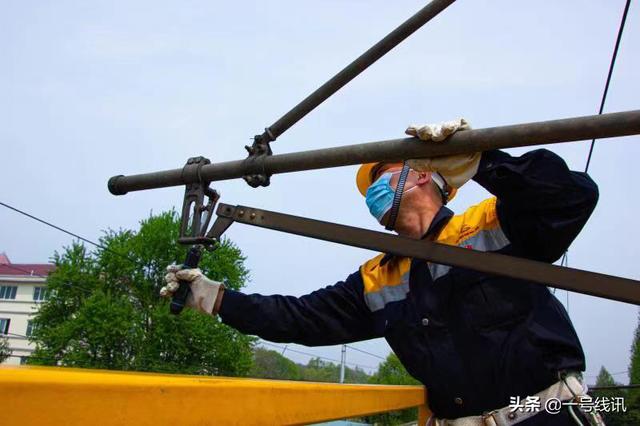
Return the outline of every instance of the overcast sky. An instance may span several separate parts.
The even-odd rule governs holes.
[[[426,3],[417,1],[220,2],[198,1],[83,1],[29,2],[0,0],[0,143],[2,147],[0,199],[95,241],[106,228],[135,228],[140,218],[181,204],[183,188],[138,192],[115,198],[105,187],[109,176],[181,167],[189,156],[205,155],[215,162],[245,158],[245,143]],[[407,124],[465,117],[477,128],[585,115],[597,113],[624,0],[558,1],[458,1],[279,138],[272,148],[281,153],[401,137]],[[600,202],[593,216],[568,253],[570,266],[639,280],[636,172],[640,137],[603,140],[596,145],[590,171],[600,188]],[[245,253],[252,277],[246,291],[301,295],[343,279],[377,253],[235,224],[226,233]],[[253,189],[240,180],[215,183],[224,203],[241,204],[379,230],[354,185],[355,166],[274,176],[269,188]],[[632,305],[571,293],[568,310],[586,351],[588,380],[591,384],[602,364],[624,383],[638,308]],[[5,209],[0,209],[0,251],[5,251],[13,262],[46,262],[54,252],[71,243],[72,238]],[[640,15],[632,3],[605,111],[631,110],[639,107]],[[548,147],[562,156],[573,169],[584,170],[589,143],[578,142]],[[489,195],[473,182],[463,189],[451,206],[458,213]],[[353,345],[384,357],[391,349],[380,339]],[[338,359],[340,347],[306,348],[295,345],[294,349]],[[348,361],[376,367],[378,359],[350,350]],[[307,363],[308,356],[288,353],[294,360]],[[555,293],[566,306],[566,291]]]

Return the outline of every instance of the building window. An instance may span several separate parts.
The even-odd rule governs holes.
[[[6,318],[0,318],[0,334],[3,335],[7,335],[9,331],[10,319]]]
[[[17,286],[0,286],[0,299],[14,299],[16,298]]]
[[[35,326],[33,320],[28,320],[26,332],[26,336],[29,337],[30,337],[35,330],[36,327]]]
[[[24,365],[27,364],[29,357],[27,356],[21,356],[20,359],[20,365]]]
[[[47,291],[46,287],[34,287],[33,300],[36,301],[42,301],[46,300],[47,296]]]

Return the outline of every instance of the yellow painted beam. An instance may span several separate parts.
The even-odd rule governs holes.
[[[246,425],[305,424],[419,406],[421,421],[428,415],[424,387],[415,386],[355,385],[213,377],[121,372],[38,367],[4,367],[0,368],[0,393],[3,407],[0,411],[0,425],[42,426],[53,425],[109,426],[113,425],[162,426],[223,424],[228,425]]]

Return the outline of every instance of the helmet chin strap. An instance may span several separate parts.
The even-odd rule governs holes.
[[[390,208],[389,219],[385,228],[387,230],[393,230],[397,219],[402,197],[404,193],[404,189],[409,171],[411,170],[406,161],[403,164],[403,165],[395,191],[391,209]],[[438,188],[442,197],[443,205],[447,204],[449,193],[449,187],[444,177],[437,172],[432,172],[432,179]]]
[[[403,165],[395,191],[391,209],[390,210],[389,220],[384,228],[388,230],[393,230],[395,226],[396,221],[406,181],[410,168],[405,160]]]

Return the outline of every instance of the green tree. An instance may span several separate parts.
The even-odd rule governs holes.
[[[9,346],[8,340],[5,336],[0,336],[0,363],[4,362],[11,354],[11,350]]]
[[[404,367],[397,356],[393,353],[390,353],[384,362],[380,364],[378,371],[370,378],[370,383],[374,384],[397,385],[421,385],[421,383],[411,376],[409,374]],[[417,408],[403,410],[385,413],[369,417],[367,421],[373,423],[387,425],[392,425],[405,423],[416,420],[418,415]]]
[[[627,422],[628,413],[618,412],[612,412],[610,413],[600,413],[608,426],[619,426],[637,424]],[[610,387],[618,385],[611,374],[607,370],[604,366],[602,366],[596,379],[596,387]],[[592,392],[594,398],[608,398],[606,399],[621,397],[625,398],[627,396],[624,390],[616,389],[607,390],[603,389]]]
[[[640,313],[639,316],[639,323],[635,330],[634,336],[631,348],[631,353],[629,369],[629,378],[631,384],[640,384]]]
[[[302,377],[301,366],[275,351],[262,348],[256,347],[254,351],[254,361],[250,375],[251,377],[272,379],[291,380],[301,380]]]
[[[640,314],[639,317],[639,323],[635,330],[634,337],[632,342],[629,369],[629,384],[640,384]],[[627,402],[629,422],[634,421],[636,422],[632,424],[640,424],[640,389],[630,389],[627,393]]]
[[[99,242],[104,248],[89,253],[83,245],[75,243],[52,257],[57,269],[46,279],[50,295],[35,317],[33,339],[37,348],[28,362],[34,364],[72,366],[76,367],[199,374],[246,375],[251,367],[253,339],[226,326],[216,319],[188,310],[177,316],[169,315],[168,302],[159,297],[167,265],[185,257],[186,248],[177,244],[179,221],[176,212],[170,211],[142,220],[138,231],[124,230],[106,232]],[[243,287],[248,276],[241,251],[230,240],[224,240],[214,252],[204,252],[200,264],[201,269],[212,279],[223,281],[227,288],[236,289]]]
[[[339,382],[340,374],[340,366],[336,364],[322,360],[321,358],[313,358],[308,361],[306,366],[304,367],[302,380],[306,381],[323,382]]]
[[[319,358],[312,358],[307,365],[298,364],[276,351],[266,349],[257,347],[254,351],[254,362],[253,367],[250,373],[250,377],[289,380],[295,380],[325,382],[338,382],[340,375],[340,366],[334,363],[325,361]],[[370,377],[363,369],[345,367],[345,383],[368,383]]]
[[[320,358],[311,358],[306,366],[302,366],[302,380],[306,381],[327,382],[339,382],[340,378],[340,365],[335,363],[323,360]],[[357,367],[355,369],[345,366],[344,383],[368,383],[370,376],[363,370]]]
[[[598,375],[596,379],[596,386],[599,387],[603,387],[613,386],[617,385],[613,377],[607,370],[604,366],[601,366],[601,368]]]

